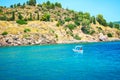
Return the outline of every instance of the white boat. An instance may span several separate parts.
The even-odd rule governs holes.
[[[81,53],[83,53],[83,49],[82,46],[74,46],[76,47],[72,50],[75,52],[83,54]]]

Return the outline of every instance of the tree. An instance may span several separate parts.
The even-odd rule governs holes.
[[[112,28],[113,28],[113,23],[111,22],[109,22],[108,25],[109,26]]]
[[[0,9],[0,13],[4,12],[2,11],[4,10]]]
[[[10,8],[13,8],[13,5],[10,5]]]
[[[29,1],[27,1],[26,4],[29,5]]]
[[[49,5],[51,4],[50,1],[47,1],[46,4]]]
[[[15,12],[13,10],[11,19],[12,21],[15,20]]]
[[[34,6],[36,5],[36,0],[29,0],[28,3],[29,5]]]
[[[90,20],[90,13],[87,12],[83,14],[83,18]]]
[[[41,20],[44,21],[50,21],[50,14],[46,13],[42,16]]]
[[[61,3],[56,2],[55,5],[56,6],[60,8],[62,8],[62,7]]]
[[[30,18],[28,20],[32,21],[32,13],[30,13]]]
[[[51,5],[50,1],[48,1],[45,3],[45,7],[48,9],[52,8],[51,7]]]
[[[18,7],[22,5],[20,4],[19,2],[17,5]]]
[[[51,1],[47,1],[45,4],[45,1],[42,5],[42,7],[44,7],[48,9],[54,9],[55,7],[56,6],[52,3],[49,2]]]
[[[25,5],[27,4],[23,3],[23,6],[22,4],[21,8],[25,8]]]
[[[83,33],[92,35],[93,34],[96,32],[89,26],[85,26],[87,27],[82,27],[81,29]]]
[[[107,23],[103,16],[100,14],[99,15],[98,14],[96,18],[99,23],[100,24],[104,26],[107,26]]]
[[[71,32],[76,26],[75,24],[69,24],[65,26],[70,29]]]
[[[107,36],[109,37],[113,37],[112,33],[108,33]]]
[[[16,6],[18,5],[14,4],[14,8],[18,7]]]
[[[71,22],[71,18],[67,17],[66,16],[65,21],[69,22],[70,20]]]
[[[27,4],[23,3],[23,7],[24,6]]]
[[[118,24],[114,24],[114,28],[120,29],[120,25]]]
[[[83,12],[79,12],[78,15],[76,12],[74,15],[74,20],[77,21],[81,22],[83,19]]]
[[[91,23],[96,24],[96,20],[94,16],[92,16],[90,21]]]
[[[18,19],[22,20],[23,16],[22,17],[21,13],[20,14],[19,12]]]
[[[37,20],[41,19],[39,17],[39,13],[37,13]]]
[[[40,3],[36,6],[41,7],[42,7],[42,3],[41,5]]]
[[[96,24],[96,20],[94,16],[92,17],[93,23],[94,24]]]
[[[57,26],[64,26],[62,25],[66,22],[65,21],[60,19],[57,24]]]
[[[76,20],[74,22],[78,27],[80,24],[80,22]]]
[[[83,27],[85,27],[89,26],[90,22],[91,21],[87,19],[83,19],[82,24]]]
[[[53,10],[55,7],[55,6],[52,2],[51,7]]]

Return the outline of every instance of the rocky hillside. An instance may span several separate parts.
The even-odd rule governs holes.
[[[36,2],[33,3],[35,4],[30,4],[31,2],[31,0],[29,0],[29,1],[21,5],[20,3],[16,5],[11,5],[11,7],[9,8],[0,7],[0,46],[13,45],[24,45],[41,44],[60,43],[64,43],[83,42],[91,42],[102,41],[115,40],[119,40],[120,38],[120,34],[119,25],[113,27],[113,25],[111,22],[109,25],[106,21],[103,16],[99,14],[97,17],[93,16],[89,16],[91,15],[87,12],[83,13],[84,12],[78,12],[71,10],[62,8],[62,6],[60,3],[56,2],[57,3],[52,3],[48,1],[42,4],[36,4]]]

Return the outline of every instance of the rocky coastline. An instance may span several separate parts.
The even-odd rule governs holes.
[[[120,40],[120,31],[116,29],[102,26],[96,27],[98,25],[91,25],[95,33],[91,35],[92,34],[85,34],[81,29],[82,26],[79,26],[77,27],[73,30],[72,31],[68,28],[62,26],[58,27],[56,26],[56,22],[47,22],[35,21],[31,21],[24,25],[20,25],[13,21],[7,22],[9,21],[0,21],[0,46],[11,46],[28,45],[34,45],[51,44],[73,43],[88,42],[92,42],[109,41],[113,41]],[[110,37],[106,34],[111,33],[112,35],[112,37]],[[3,34],[3,33],[7,32],[7,34]],[[101,28],[101,30],[98,29]],[[27,30],[29,31],[26,31]]]
[[[53,38],[54,39],[47,38],[43,35],[41,35],[35,34],[38,35],[39,38],[36,39],[32,36],[34,35],[24,38],[20,38],[19,35],[11,35],[13,34],[9,35],[4,35],[6,36],[0,35],[0,46],[14,46],[29,45],[35,45],[50,44],[60,44],[64,43],[62,44],[67,43],[73,43],[88,42],[94,42],[109,41],[119,41],[120,39],[118,38],[113,38],[109,39],[106,35],[104,35],[101,33],[100,32],[98,39],[94,40],[89,39],[85,40],[75,40],[75,39],[63,41],[57,41],[57,40]]]

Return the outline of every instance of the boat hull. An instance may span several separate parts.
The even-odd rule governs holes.
[[[83,53],[83,50],[79,50],[73,49],[73,51],[79,53]]]

